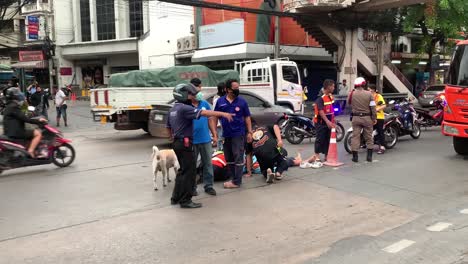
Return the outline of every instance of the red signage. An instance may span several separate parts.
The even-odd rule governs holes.
[[[72,74],[72,68],[70,67],[61,67],[60,70],[60,75],[63,76],[71,76]]]
[[[23,62],[28,61],[40,61],[44,60],[44,55],[42,51],[19,51],[19,61]]]

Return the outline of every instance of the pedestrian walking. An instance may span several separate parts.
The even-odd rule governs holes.
[[[194,130],[193,127],[193,120],[198,119],[202,116],[209,117],[217,116],[222,118],[228,123],[233,120],[233,116],[228,113],[217,112],[209,110],[198,109],[192,106],[192,101],[196,98],[198,91],[192,84],[178,84],[173,91],[173,96],[176,102],[169,112],[166,126],[173,142],[173,148],[180,164],[180,168],[177,174],[174,188],[171,199],[171,204],[180,204],[180,208],[199,208],[203,204],[192,202],[192,193],[196,178],[196,158],[194,154],[193,137]]]
[[[48,118],[48,113],[49,103],[47,98],[47,94],[42,90],[42,87],[38,86],[36,87],[36,91],[35,93],[31,95],[31,105],[35,107],[35,113],[38,115],[44,116],[47,120]]]
[[[378,135],[377,136],[377,144],[379,145],[379,149],[377,153],[378,154],[384,154],[385,150],[385,138],[384,131],[385,115],[384,111],[386,107],[386,103],[382,95],[378,93],[375,85],[369,85],[369,88],[373,96],[374,100],[376,104],[376,116],[377,122],[375,126],[374,127],[377,131]]]
[[[65,127],[69,126],[68,125],[67,120],[67,101],[68,97],[62,89],[59,89],[56,94],[55,97],[55,103],[57,115],[56,117],[57,127],[61,126],[60,125],[60,120],[62,116],[63,118]]]
[[[214,182],[213,175],[213,168],[211,160],[213,151],[212,142],[217,142],[217,134],[215,122],[209,122],[207,117],[202,116],[198,119],[193,120],[193,135],[194,155],[197,160],[199,155],[201,157],[202,175],[205,193],[212,195],[216,195],[216,191],[213,187]],[[202,83],[200,79],[195,78],[190,81],[191,84],[195,86],[198,92],[195,98],[192,98],[192,105],[199,110],[211,110],[210,104],[207,101],[203,100]],[[198,193],[197,190],[197,185],[195,182],[192,195],[197,197]],[[213,140],[210,134],[210,130],[213,136]]]
[[[224,183],[224,188],[232,189],[233,188],[239,188],[242,183],[242,177],[244,162],[245,142],[250,143],[252,142],[252,127],[249,107],[245,99],[239,96],[239,81],[232,79],[226,81],[226,95],[218,99],[214,110],[232,114],[234,115],[233,122],[229,122],[225,118],[221,119],[223,131],[224,142],[223,146],[224,152],[232,178],[232,180]],[[217,122],[216,117],[213,121]]]
[[[345,78],[342,82],[342,83],[339,88],[339,95],[342,96],[348,96],[349,94],[349,89],[347,85],[347,81]],[[340,106],[341,111],[344,111],[346,107],[346,100],[342,100],[344,101],[341,101]]]
[[[330,141],[331,133],[331,129],[335,127],[335,123],[334,108],[333,106],[334,102],[333,92],[335,88],[335,81],[328,79],[324,81],[323,90],[324,94],[316,100],[314,107],[314,124],[316,128],[315,154],[307,162],[312,163],[314,168],[322,167],[322,162],[319,154],[324,154],[324,161],[327,161],[328,152]]]
[[[376,104],[371,92],[363,89],[368,86],[365,78],[360,77],[355,80],[354,89],[349,96],[348,101],[352,109],[352,122],[353,132],[351,146],[352,148],[353,162],[358,162],[358,153],[361,143],[361,130],[365,140],[367,148],[367,161],[372,163],[372,157],[374,144],[373,139],[373,125],[377,124],[376,115]]]

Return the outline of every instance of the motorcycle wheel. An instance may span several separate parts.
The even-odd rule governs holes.
[[[280,127],[282,139],[283,138],[285,137],[285,131],[287,126],[284,126],[284,123],[287,122],[289,122],[284,118],[280,118],[278,122],[277,123],[278,126]]]
[[[285,131],[285,137],[288,142],[295,145],[302,143],[302,142],[304,139],[304,135],[300,134],[293,129],[294,125],[295,126],[297,125],[294,123],[289,123],[286,128]]]
[[[420,137],[421,133],[421,127],[419,123],[415,123],[417,124],[414,124],[414,126],[413,130],[410,135],[413,139],[418,139]]]
[[[390,127],[385,128],[384,132],[385,136],[385,148],[387,149],[391,149],[395,146],[398,141],[398,132],[396,128],[392,126],[388,126]]]
[[[52,154],[52,161],[56,166],[61,167],[61,168],[70,166],[73,162],[76,156],[76,154],[74,148],[70,145],[66,143],[62,145],[54,149],[54,150]]]
[[[350,154],[352,153],[351,146],[352,134],[351,132],[347,132],[344,138],[344,147],[346,151]]]
[[[341,123],[337,122],[336,127],[336,138],[337,142],[341,142],[344,139],[345,135],[345,131],[344,127]]]

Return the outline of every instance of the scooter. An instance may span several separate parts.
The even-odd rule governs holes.
[[[399,118],[397,119],[398,129],[398,135],[401,136],[410,135],[414,139],[418,139],[421,134],[421,126],[417,117],[416,111],[412,103],[407,101],[401,102],[403,103],[395,104],[393,109],[399,112]]]
[[[442,124],[444,116],[444,108],[446,104],[444,95],[440,95],[430,102],[430,104],[436,107],[436,110],[434,111],[429,110],[415,107],[415,109],[417,113],[417,117],[419,122],[422,127],[426,127],[439,126]]]
[[[386,112],[385,116],[384,127],[385,142],[384,146],[386,149],[390,149],[394,148],[398,141],[398,132],[397,128],[398,126],[397,122],[399,114],[392,113],[388,114]],[[352,152],[351,144],[353,131],[352,126],[346,133],[344,140],[344,146],[346,151],[351,154]],[[366,146],[365,140],[363,135],[363,131],[361,131],[360,144],[361,148],[365,148]],[[377,138],[378,132],[374,129],[373,133],[374,141],[375,142]]]
[[[293,114],[285,115],[285,122],[281,123],[280,130],[283,126],[284,130],[284,135],[287,141],[292,144],[299,144],[306,138],[312,138],[316,137],[316,128],[311,119],[307,117],[302,115]],[[344,137],[345,131],[344,127],[338,120],[336,123],[336,130],[337,142],[342,141]]]
[[[64,138],[60,131],[44,123],[38,126],[42,131],[42,139],[35,151],[36,158],[32,158],[27,151],[30,142],[23,140],[18,140],[9,138],[4,135],[0,136],[0,174],[4,171],[17,168],[49,164],[53,163],[55,165],[59,167],[67,167],[71,165],[75,159],[76,155],[74,148],[71,144],[71,140]],[[35,107],[29,107],[28,110],[33,112]]]

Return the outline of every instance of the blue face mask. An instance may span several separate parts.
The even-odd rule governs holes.
[[[203,93],[202,92],[198,92],[196,96],[196,100],[198,101],[202,101],[203,99]]]

